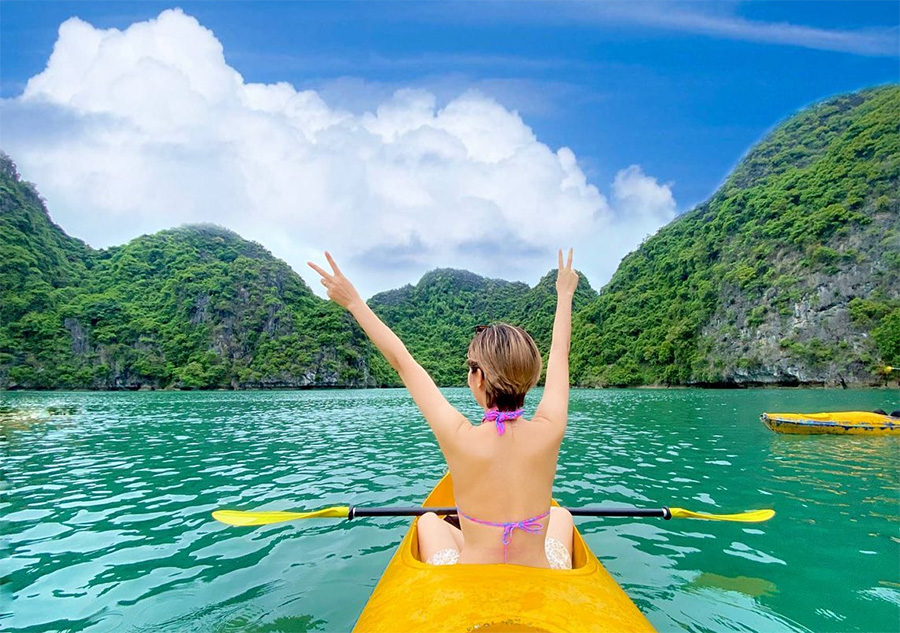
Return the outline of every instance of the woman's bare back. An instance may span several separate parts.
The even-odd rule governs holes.
[[[460,524],[465,544],[460,554],[460,563],[488,563],[505,562],[547,567],[543,543],[549,519],[544,515],[529,525],[541,527],[534,532],[518,528],[511,531],[509,544],[505,549],[502,540],[504,527],[481,524],[465,517],[495,523],[511,523],[539,517],[549,510],[558,454],[562,436],[555,427],[541,421],[521,418],[507,423],[504,434],[499,436],[493,422],[485,422],[462,432],[458,441],[444,450],[453,480],[455,497],[461,514]]]

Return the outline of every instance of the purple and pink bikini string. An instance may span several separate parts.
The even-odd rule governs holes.
[[[502,542],[504,546],[504,563],[508,562],[508,547],[511,541],[513,532],[516,528],[532,534],[539,533],[543,528],[543,524],[537,521],[546,517],[550,514],[550,509],[548,511],[540,515],[520,521],[514,522],[493,522],[477,519],[461,512],[459,514],[472,522],[484,525],[504,528],[502,538]]]
[[[498,435],[502,436],[505,432],[506,428],[505,423],[508,421],[512,421],[522,416],[523,412],[523,409],[519,409],[512,411],[500,411],[496,409],[491,409],[486,411],[482,421],[492,421],[496,423]]]

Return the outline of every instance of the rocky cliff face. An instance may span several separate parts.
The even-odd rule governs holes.
[[[878,282],[883,262],[870,260],[832,274],[816,273],[797,283],[792,292],[793,297],[784,302],[777,289],[770,289],[755,301],[732,288],[723,291],[720,306],[701,332],[701,346],[705,346],[704,355],[709,361],[708,372],[715,382],[740,385],[803,385],[846,386],[850,384],[877,384],[882,381],[877,372],[877,352],[869,335],[869,328],[854,321],[849,307],[854,299],[883,295],[897,298],[895,293]]]
[[[808,158],[806,173],[796,179],[799,186],[845,159],[848,146],[861,163],[856,171],[867,179],[863,188],[850,169],[829,188],[830,198],[844,197],[840,208],[848,214],[828,233],[823,231],[818,240],[807,240],[801,231],[790,243],[774,242],[765,273],[774,283],[768,287],[742,290],[739,284],[723,283],[716,311],[702,329],[698,341],[708,360],[705,373],[712,381],[745,385],[794,384],[836,386],[884,383],[885,377],[878,369],[894,361],[897,350],[881,345],[871,335],[880,323],[854,317],[853,307],[865,301],[876,302],[888,314],[900,306],[900,160],[895,152],[900,145],[896,126],[886,127],[891,111],[900,113],[900,95],[895,87],[847,97],[825,118],[841,118],[846,124],[832,143],[820,143],[819,154]],[[800,204],[808,216],[828,207],[832,199],[810,196]],[[744,180],[748,191],[758,190],[771,183],[764,173]],[[848,192],[861,191],[854,204]]]

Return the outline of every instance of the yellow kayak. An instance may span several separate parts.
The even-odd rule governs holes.
[[[763,413],[760,418],[768,428],[778,433],[797,434],[841,434],[864,435],[886,435],[900,433],[900,418],[871,412],[851,411],[849,412],[832,412],[805,414],[795,413]]]
[[[576,530],[574,534],[573,570],[549,570],[509,564],[432,566],[425,564],[419,558],[415,519],[386,569],[353,629],[357,633],[435,632],[460,633],[475,631],[498,632],[518,631],[537,632],[653,632],[653,628],[631,600],[603,567]],[[444,476],[424,502],[424,506],[456,506],[450,474]]]

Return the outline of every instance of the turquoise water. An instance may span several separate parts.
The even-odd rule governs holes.
[[[210,520],[216,508],[304,510],[335,504],[381,505],[418,504],[445,470],[437,445],[404,390],[213,393],[1,393],[0,405],[18,412],[1,414],[5,492],[0,508],[5,551],[2,569],[0,627],[5,631],[218,631],[349,631],[407,527],[407,519],[311,520],[246,529],[228,527]],[[758,422],[760,412],[900,408],[900,392],[796,390],[585,390],[572,393],[570,424],[562,450],[555,494],[564,505],[595,504],[680,507],[719,514],[771,506],[778,515],[766,524],[745,524],[687,520],[579,519],[576,524],[603,563],[659,631],[897,631],[900,627],[900,437],[779,436]],[[473,419],[479,413],[467,390],[447,390],[450,400]],[[526,402],[532,412],[539,393]]]

